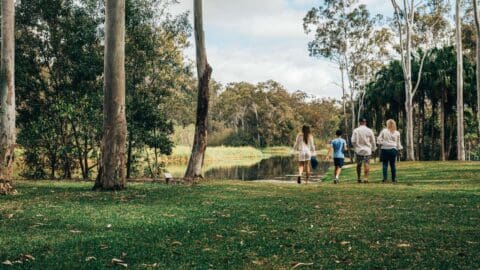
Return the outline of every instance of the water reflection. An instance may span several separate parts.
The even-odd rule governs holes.
[[[292,175],[297,173],[297,164],[296,157],[292,156],[277,156],[266,159],[260,160],[254,163],[248,162],[239,165],[229,164],[223,164],[220,162],[207,167],[204,174],[206,178],[211,179],[242,180],[261,180],[270,179],[286,180],[290,178],[286,175]],[[324,175],[330,165],[329,162],[320,162],[318,168],[311,173],[314,175]],[[175,169],[179,171],[180,167]]]

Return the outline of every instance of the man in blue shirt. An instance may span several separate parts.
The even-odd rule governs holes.
[[[337,138],[333,140],[332,140],[331,144],[333,149],[333,154],[335,170],[334,173],[335,178],[334,181],[335,184],[339,183],[339,178],[341,171],[342,168],[344,164],[344,157],[345,159],[344,153],[347,149],[347,144],[345,140],[341,137],[342,135],[342,131],[337,129],[336,134]]]

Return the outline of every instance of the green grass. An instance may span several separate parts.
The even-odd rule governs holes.
[[[168,186],[157,184],[131,184],[126,192],[100,193],[90,191],[92,183],[40,182],[17,182],[19,195],[0,198],[0,261],[22,259],[21,253],[35,256],[35,261],[27,261],[23,255],[23,263],[12,266],[0,265],[1,269],[111,269],[111,258],[122,258],[131,269],[147,269],[155,263],[158,268],[187,269],[289,269],[298,262],[314,264],[300,269],[339,268],[365,269],[370,268],[393,269],[419,268],[440,269],[478,269],[480,264],[480,163],[400,163],[399,184],[356,184],[353,169],[346,169],[342,184],[299,185],[212,181],[195,186]],[[374,165],[371,181],[381,179],[378,165]],[[87,262],[86,257],[96,257]]]

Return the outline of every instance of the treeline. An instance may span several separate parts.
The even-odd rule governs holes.
[[[98,164],[102,127],[104,24],[104,7],[102,1],[49,0],[45,1],[19,1],[16,6],[16,74],[18,143],[21,153],[20,158],[25,165],[22,175],[29,178],[71,178],[79,175],[88,180]],[[169,1],[150,0],[142,1],[126,1],[126,42],[125,47],[126,93],[126,112],[128,125],[127,166],[128,177],[135,172],[136,154],[146,148],[153,149],[154,155],[169,154],[173,146],[169,136],[173,131],[173,123],[166,114],[169,101],[178,92],[194,87],[194,79],[189,66],[185,64],[183,49],[189,45],[188,40],[191,30],[187,15],[171,16],[168,12]]]
[[[456,159],[457,155],[456,116],[456,56],[454,47],[447,46],[442,48],[433,48],[425,59],[421,82],[414,99],[414,116],[416,120],[414,130],[416,160],[441,160]],[[377,72],[373,80],[367,84],[365,94],[363,98],[364,108],[363,113],[370,119],[374,128],[379,131],[383,128],[387,119],[391,118],[399,120],[399,128],[403,131],[405,130],[405,100],[404,81],[400,61],[392,61]],[[476,101],[475,74],[475,66],[467,56],[463,60],[464,67],[465,133],[467,159],[480,160],[480,150],[477,144],[478,137],[477,122],[477,114],[478,106]],[[418,70],[421,59],[417,57],[413,61],[414,68]],[[404,140],[405,142],[405,133],[402,131]]]
[[[245,82],[231,83],[224,86],[214,83],[212,84],[211,109],[209,116],[209,145],[248,146],[262,147],[277,146],[291,146],[295,137],[301,129],[302,125],[306,124],[311,125],[319,145],[327,141],[339,126],[342,117],[340,103],[333,99],[323,99],[315,98],[301,91],[291,93],[279,83],[274,81],[268,81],[255,84]],[[194,123],[190,116],[195,112],[191,111],[184,114],[178,114],[174,115],[175,122],[187,126]],[[175,107],[190,108],[196,108],[186,103],[192,99],[184,97]],[[191,137],[187,131],[183,137]]]

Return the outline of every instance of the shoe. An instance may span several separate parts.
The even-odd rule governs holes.
[[[387,180],[383,179],[385,180],[382,180],[382,183],[386,183]]]
[[[368,180],[364,180],[364,183],[367,184],[370,182]]]
[[[302,177],[298,176],[297,181],[298,184],[301,184],[301,178]]]
[[[392,181],[392,182],[395,186],[397,183],[396,179],[395,181]]]
[[[334,179],[334,184],[338,184],[339,180],[338,179]]]
[[[357,183],[362,183],[362,180],[358,179],[360,180],[357,180]]]

